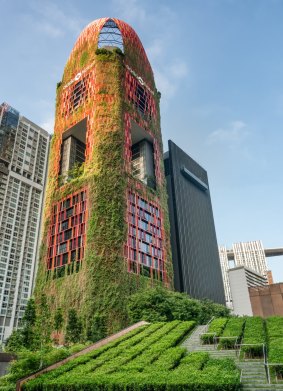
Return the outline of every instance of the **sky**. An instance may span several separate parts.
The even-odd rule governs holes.
[[[283,0],[114,0],[102,1],[94,0],[66,1],[0,0],[1,19],[0,28],[1,43],[0,66],[0,101],[6,101],[23,115],[53,133],[56,83],[60,81],[66,61],[78,36],[84,27],[93,20],[107,16],[122,19],[133,27],[142,41],[154,71],[157,87],[161,94],[161,114],[164,151],[170,138],[208,171],[218,244],[231,248],[233,242],[261,240],[266,248],[283,246],[282,230],[283,226],[283,178],[282,174],[283,160],[282,146],[283,142],[283,52],[282,48],[283,26]],[[283,257],[277,257],[268,260],[275,282],[283,281]]]

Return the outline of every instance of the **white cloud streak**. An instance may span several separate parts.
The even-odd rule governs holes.
[[[247,124],[240,120],[235,120],[237,121],[232,121],[228,126],[224,128],[220,128],[212,132],[208,137],[208,142],[211,143],[225,143],[230,145],[231,146],[241,143],[245,140],[250,133],[247,128]]]
[[[73,33],[77,35],[79,34],[86,23],[81,17],[79,17],[77,12],[71,8],[64,6],[64,9],[59,6],[58,4],[51,1],[43,1],[39,2],[32,2],[30,5],[32,14],[28,16],[33,17],[33,24],[35,25],[36,29],[46,34],[52,38],[57,38],[61,36],[64,36],[68,33]]]

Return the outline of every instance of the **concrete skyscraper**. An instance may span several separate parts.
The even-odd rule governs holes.
[[[6,340],[14,328],[18,326],[23,315],[28,299],[31,294],[35,268],[37,247],[39,236],[41,214],[47,167],[47,161],[50,137],[47,132],[23,116],[16,110],[4,102],[0,107],[0,341]]]
[[[122,327],[126,322],[126,305],[129,295],[137,290],[159,283],[169,287],[172,280],[172,267],[167,219],[166,185],[163,169],[163,156],[159,114],[159,103],[160,95],[156,88],[152,70],[143,47],[135,31],[127,24],[117,19],[103,18],[90,23],[80,35],[67,62],[62,79],[58,84],[55,129],[50,158],[49,181],[46,195],[44,237],[35,292],[37,298],[44,292],[52,309],[62,308],[65,320],[70,308],[75,309],[82,320],[85,328],[90,328],[94,317],[102,319],[108,332]]]

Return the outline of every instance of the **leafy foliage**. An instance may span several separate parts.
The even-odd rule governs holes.
[[[193,328],[193,322],[183,322],[175,321],[163,324],[159,323],[146,326],[140,332],[133,335],[129,339],[119,341],[75,359],[68,363],[25,384],[23,390],[59,390],[130,390],[196,390],[202,391],[209,390],[217,390],[228,391],[240,390],[240,380],[239,372],[232,360],[219,360],[209,359],[207,354],[201,353],[193,353],[186,355],[184,350],[176,346],[184,336]],[[148,353],[148,349],[151,349],[151,358]]]
[[[266,319],[266,324],[268,343],[268,361],[272,364],[279,364],[274,367],[275,373],[281,377],[283,376],[283,317],[276,316],[278,317],[271,317]]]
[[[239,344],[242,336],[245,323],[245,318],[238,318],[234,317],[229,319],[226,325],[222,335],[219,342],[219,346],[224,349],[229,348],[233,348],[237,342]]]
[[[70,309],[68,313],[68,317],[66,331],[66,340],[67,342],[76,343],[81,341],[82,337],[82,324],[80,319],[78,318],[77,313],[75,309]]]
[[[222,308],[223,306],[216,304],[211,301],[207,300],[200,301],[195,299],[191,299],[185,294],[169,291],[161,287],[156,287],[156,288],[146,291],[139,292],[131,296],[128,305],[128,312],[130,321],[133,323],[143,320],[151,322],[162,321],[183,320],[193,320],[199,323],[204,322],[209,317],[213,315],[217,316],[219,312],[222,313],[229,314],[229,310]]]
[[[213,319],[209,326],[207,333],[204,333],[201,337],[202,340],[205,344],[209,343],[213,343],[214,339],[214,337],[219,337],[222,333],[225,327],[228,320],[227,318],[215,318],[217,319]]]
[[[244,352],[250,356],[261,356],[263,353],[263,345],[266,341],[265,332],[264,322],[262,318],[258,317],[248,317],[246,320],[244,332],[243,344],[249,344],[252,346],[243,346],[242,349]]]

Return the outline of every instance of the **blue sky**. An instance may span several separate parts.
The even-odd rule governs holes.
[[[135,29],[143,43],[154,71],[157,85],[162,94],[161,105],[163,138],[165,150],[169,137],[208,170],[218,242],[229,247],[236,241],[262,240],[265,247],[283,246],[282,230],[283,224],[283,180],[282,176],[283,158],[282,150],[283,140],[282,124],[283,120],[283,53],[282,48],[283,26],[283,1],[279,0],[157,0],[110,0],[106,2],[94,0],[41,1],[0,0],[1,22],[0,100],[8,102],[28,118],[51,131],[53,124],[56,83],[61,79],[64,66],[79,33],[92,20],[106,16],[116,17],[126,21]],[[283,281],[283,256],[269,260],[276,282]]]

